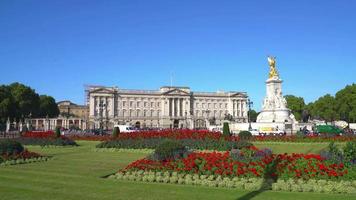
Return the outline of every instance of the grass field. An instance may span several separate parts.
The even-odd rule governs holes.
[[[81,141],[79,147],[50,148],[30,147],[31,151],[39,152],[48,155],[54,156],[53,159],[47,162],[10,166],[0,167],[0,200],[15,199],[17,200],[34,199],[38,200],[45,199],[77,200],[82,199],[88,200],[93,199],[133,199],[137,200],[142,199],[162,200],[179,199],[246,199],[302,199],[306,200],[317,199],[333,199],[337,200],[346,199],[356,199],[356,196],[346,195],[336,195],[312,193],[302,193],[282,192],[266,191],[261,193],[255,192],[243,191],[234,189],[212,188],[197,186],[176,185],[152,183],[129,182],[100,178],[111,173],[112,173],[125,166],[132,161],[133,161],[146,155],[139,153],[105,152],[93,152],[96,142],[87,142]],[[271,146],[274,151],[280,153],[285,150],[288,152],[316,152],[325,147],[325,144],[313,144],[309,147],[301,144],[292,146],[290,144],[283,146],[284,145]],[[262,143],[256,146],[263,147]]]

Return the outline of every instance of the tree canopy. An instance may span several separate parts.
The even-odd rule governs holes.
[[[296,119],[296,120],[300,121],[301,120],[303,115],[303,111],[304,111],[306,106],[303,98],[302,97],[298,97],[293,95],[286,95],[285,98],[287,102],[287,107],[291,110],[294,115]]]
[[[31,88],[25,85],[16,82],[9,85],[0,85],[0,121],[5,122],[9,118],[19,120],[17,119],[28,117],[31,113],[32,117],[44,117],[47,115],[51,117],[57,116],[59,112],[57,105],[53,97],[47,96],[46,95],[40,96]]]
[[[324,120],[330,122],[336,120],[343,120],[351,123],[356,122],[356,84],[351,84],[353,85],[348,85],[344,88],[340,90],[336,93],[335,97],[329,94],[324,95],[315,101],[305,105],[304,99],[302,97],[298,97],[291,95],[285,95],[288,107],[292,112],[295,116],[297,120],[302,120],[306,122],[310,115],[313,119],[317,119]]]

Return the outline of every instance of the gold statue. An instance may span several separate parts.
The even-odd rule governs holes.
[[[277,58],[270,56],[268,56],[268,62],[270,67],[269,78],[278,77],[279,77],[279,75],[277,71],[276,67],[275,65],[276,61],[275,59]]]

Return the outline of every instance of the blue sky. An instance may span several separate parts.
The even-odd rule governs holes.
[[[132,89],[157,89],[161,86],[170,84],[170,78],[173,73],[173,85],[190,86],[193,91],[212,91],[221,90],[246,91],[254,102],[254,108],[259,110],[265,93],[264,82],[267,78],[268,70],[267,55],[277,55],[277,67],[284,82],[283,86],[284,94],[291,94],[304,97],[308,103],[327,93],[333,94],[346,85],[356,81],[356,1],[325,1],[313,0],[303,1],[251,1],[165,0],[161,1],[131,0],[126,1],[62,0],[45,1],[35,0],[1,0],[0,5],[0,84],[6,84],[17,81],[33,87],[37,92],[54,96],[57,101],[68,99],[80,104],[84,102],[84,84],[97,84]]]

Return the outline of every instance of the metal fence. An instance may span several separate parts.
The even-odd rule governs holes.
[[[19,131],[11,131],[9,132],[0,132],[0,139],[7,138],[17,138],[21,136],[19,135],[21,135]]]

